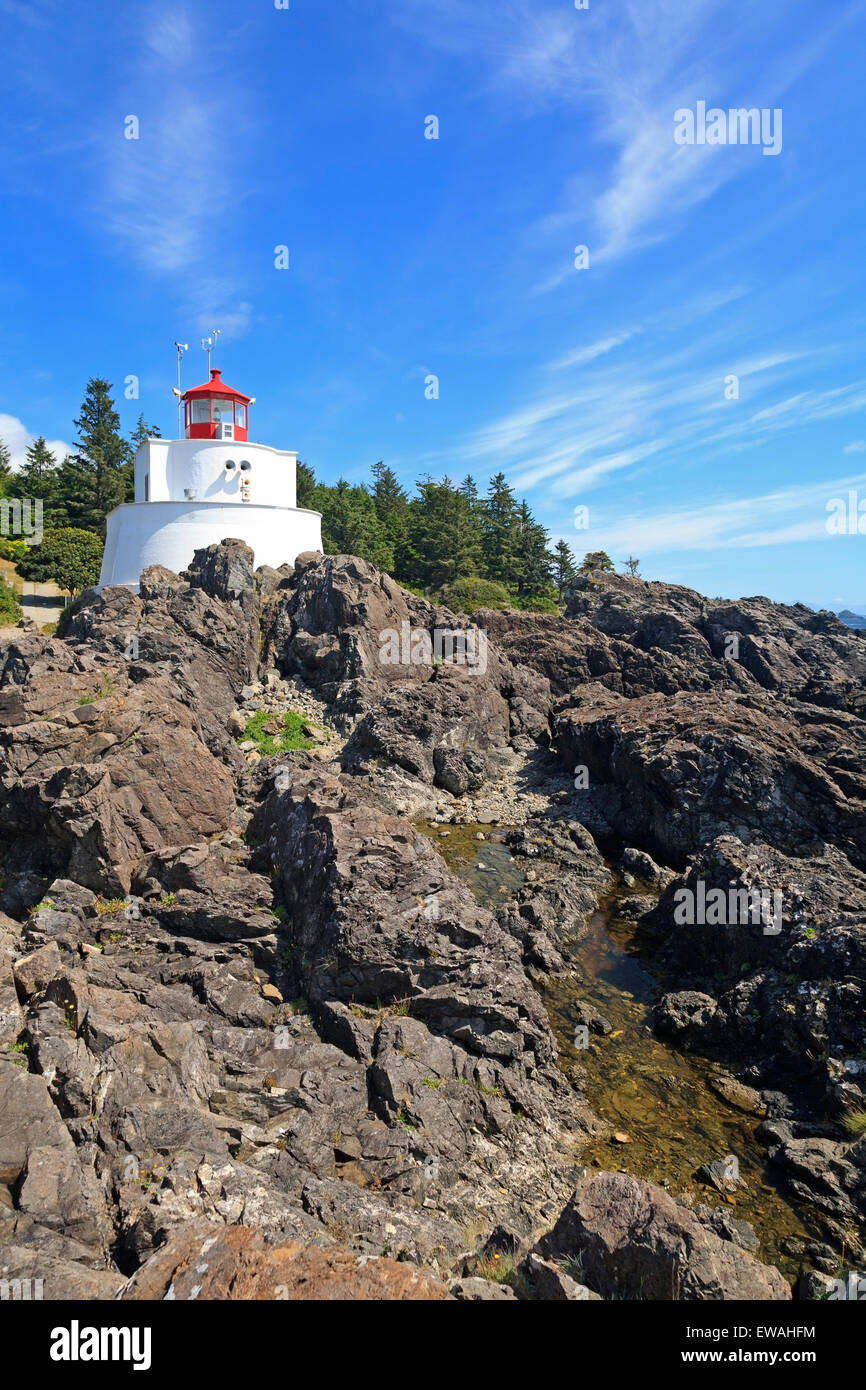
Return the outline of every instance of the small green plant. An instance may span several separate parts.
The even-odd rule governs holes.
[[[248,722],[242,734],[237,741],[251,740],[255,742],[260,753],[264,756],[272,756],[281,752],[312,748],[315,742],[305,737],[303,733],[304,718],[295,711],[289,711],[281,715],[265,710],[261,710],[256,712]],[[282,725],[280,730],[274,727]]]
[[[279,905],[278,907],[271,909],[272,914],[276,919],[282,923],[284,923],[286,919],[286,909]]]
[[[497,1097],[502,1097],[503,1093],[502,1089],[498,1087],[489,1087],[479,1082],[477,1088],[480,1093],[488,1096]]]
[[[172,892],[163,894],[160,900],[160,905],[164,907],[170,907],[174,905],[176,894],[175,892]]]
[[[87,696],[81,697],[78,702],[79,707],[83,705],[90,705],[96,702],[96,697],[88,694]]]
[[[480,1261],[477,1270],[478,1277],[500,1284],[507,1284],[514,1271],[514,1260],[510,1257],[494,1253],[490,1258]]]
[[[403,1109],[399,1109],[395,1118],[396,1123],[408,1131],[414,1131],[418,1128],[410,1122],[408,1117]]]
[[[425,1086],[432,1089],[439,1089],[444,1085],[444,1081],[440,1078],[430,1077],[424,1077],[422,1084]]]
[[[390,1012],[393,1016],[404,1017],[410,1014],[410,1002],[409,998],[400,1000],[394,1002],[390,1008]]]
[[[97,914],[101,916],[113,916],[118,914],[130,906],[130,900],[123,898],[114,898],[106,900],[98,898],[95,905]]]
[[[9,1049],[12,1053],[26,1053],[29,1049],[30,1045],[28,1041],[20,1041],[12,1044]]]
[[[844,1117],[843,1124],[846,1132],[853,1138],[866,1134],[866,1110],[852,1111]]]
[[[804,935],[806,939],[811,940],[815,939],[817,936],[817,930],[813,927],[809,927],[805,929]]]

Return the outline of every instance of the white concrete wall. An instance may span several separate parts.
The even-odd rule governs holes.
[[[296,476],[297,452],[279,450],[263,444],[199,440],[153,440],[143,443],[135,456],[135,502],[145,502],[145,475],[149,475],[149,502],[184,501],[186,488],[194,488],[197,494],[196,500],[248,506],[254,504],[267,507],[294,508],[296,504]],[[250,480],[249,503],[240,503],[240,477]],[[241,471],[240,464],[245,461],[250,463],[249,471]],[[236,468],[227,471],[225,465],[231,459]]]
[[[138,588],[141,571],[149,565],[160,564],[177,573],[187,568],[195,550],[231,538],[240,538],[253,548],[256,566],[292,563],[301,552],[322,549],[321,514],[310,510],[237,503],[154,501],[121,505],[107,518],[107,535],[99,587],[114,584]]]

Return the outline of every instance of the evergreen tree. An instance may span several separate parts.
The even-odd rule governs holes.
[[[44,436],[40,436],[26,449],[25,456],[26,461],[18,476],[23,479],[28,487],[32,487],[34,495],[39,495],[40,490],[49,484],[57,468],[56,459],[47,446]]]
[[[12,469],[11,460],[11,453],[4,440],[0,439],[0,496],[4,496],[9,495],[7,490],[10,480],[15,476]]]
[[[135,492],[134,475],[134,457],[140,447],[149,439],[162,437],[159,428],[146,423],[144,415],[140,413],[136,426],[130,436],[131,451],[129,459],[122,467],[121,472],[123,480],[124,490],[123,500],[127,502],[133,501]]]
[[[401,572],[407,567],[410,557],[408,526],[408,498],[395,473],[380,460],[372,468],[374,482],[372,493],[376,514],[384,529],[393,558],[393,568]]]
[[[559,599],[562,600],[567,589],[576,576],[577,570],[575,563],[575,558],[568,544],[564,539],[560,539],[554,548],[554,580],[556,584]]]
[[[161,434],[158,427],[146,424],[144,414],[140,413],[136,426],[130,437],[131,445],[134,452],[137,452],[138,448],[150,438],[161,438]]]
[[[296,483],[296,498],[298,507],[315,510],[321,510],[317,503],[317,486],[313,469],[307,464],[299,460],[297,464]]]
[[[449,503],[450,486],[447,481],[437,482],[428,475],[416,484],[417,494],[410,505],[409,524],[408,530],[410,558],[408,582],[427,588],[437,588],[453,577],[451,559],[448,550],[448,538],[451,522]]]
[[[602,550],[600,551],[586,553],[582,562],[579,568],[579,573],[587,573],[598,570],[608,572],[614,571],[614,565],[607,553]]]
[[[547,596],[550,590],[553,564],[548,548],[549,534],[532,516],[529,506],[524,499],[519,510],[517,524],[517,545],[514,560],[514,580],[519,598],[533,598]]]
[[[129,493],[131,451],[128,443],[119,433],[120,421],[110,394],[111,384],[100,378],[90,378],[80,416],[75,422],[78,435],[78,451],[65,459],[59,471],[59,494],[68,518],[76,527],[91,531],[104,538],[107,514],[126,499]]]
[[[393,569],[393,550],[389,543],[386,531],[376,514],[374,501],[368,489],[362,486],[352,486],[342,477],[334,488],[325,488],[322,508],[323,526],[323,542],[327,553],[358,555],[380,568],[389,571]]]
[[[26,448],[24,465],[17,473],[11,474],[6,487],[6,496],[39,500],[42,504],[43,525],[56,524],[64,519],[64,511],[58,500],[58,489],[59,469],[55,458],[42,435]]]
[[[481,546],[485,577],[501,581],[510,587],[514,584],[518,543],[518,509],[513,490],[507,483],[504,474],[500,472],[490,480],[487,497],[481,507]]]

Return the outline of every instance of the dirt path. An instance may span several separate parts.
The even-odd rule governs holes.
[[[11,561],[0,559],[0,574],[5,582],[12,586],[21,605],[24,617],[29,618],[40,627],[57,622],[65,606],[66,594],[53,582],[36,582],[23,580],[16,571]],[[5,638],[16,631],[15,625],[0,628],[0,637]]]

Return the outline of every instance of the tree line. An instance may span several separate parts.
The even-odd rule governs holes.
[[[322,512],[325,553],[354,553],[390,573],[402,584],[427,595],[440,595],[447,601],[463,606],[498,605],[553,612],[578,569],[569,545],[561,539],[552,550],[548,533],[533,515],[526,499],[519,499],[501,471],[491,478],[483,496],[471,474],[457,484],[447,477],[437,480],[427,475],[417,482],[412,496],[403,488],[392,469],[381,461],[373,465],[371,483],[350,484],[342,478],[334,486],[318,482],[308,464],[298,463],[298,505]]]

